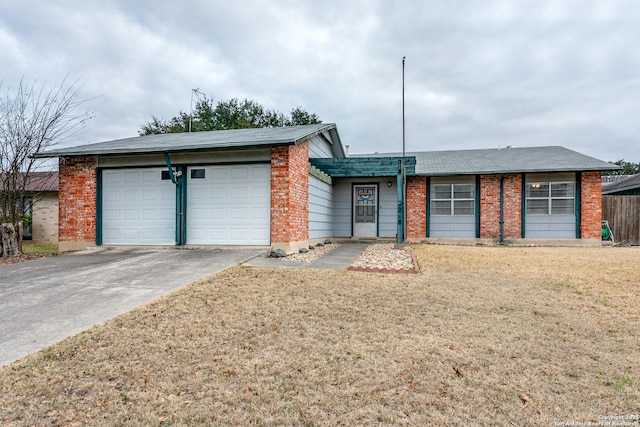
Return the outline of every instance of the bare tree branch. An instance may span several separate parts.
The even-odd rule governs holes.
[[[82,85],[78,80],[70,82],[65,78],[59,86],[39,85],[36,81],[28,85],[22,78],[14,92],[7,88],[0,100],[0,222],[13,223],[16,229],[21,229],[18,225],[25,212],[25,202],[29,194],[38,191],[37,183],[31,178],[38,165],[35,155],[56,145],[77,137],[93,114],[87,111],[77,112],[87,100],[79,98]]]

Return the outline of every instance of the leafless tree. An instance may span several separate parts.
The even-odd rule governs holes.
[[[14,91],[9,88],[3,91],[0,83],[0,149],[0,256],[19,255],[22,251],[22,221],[25,214],[25,201],[29,193],[38,189],[33,174],[41,164],[35,155],[58,144],[78,136],[88,119],[93,118],[89,111],[77,112],[86,101],[80,98],[81,83],[77,80],[70,82],[65,78],[60,85],[52,86],[35,82],[28,84],[22,78]]]

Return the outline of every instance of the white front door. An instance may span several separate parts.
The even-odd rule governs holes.
[[[354,185],[354,203],[353,210],[354,214],[353,221],[353,233],[354,237],[377,237],[377,185],[373,184],[366,185]]]

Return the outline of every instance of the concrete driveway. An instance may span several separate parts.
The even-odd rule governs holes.
[[[240,249],[157,249],[137,248],[94,249],[0,267],[0,367],[24,356],[132,309],[165,293],[245,261],[265,252],[264,248]]]

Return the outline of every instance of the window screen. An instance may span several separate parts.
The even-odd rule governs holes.
[[[575,213],[575,182],[530,182],[526,184],[526,213],[530,215],[571,215]]]
[[[438,216],[471,216],[475,215],[475,184],[433,184],[431,188],[431,215]]]

